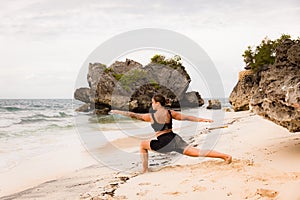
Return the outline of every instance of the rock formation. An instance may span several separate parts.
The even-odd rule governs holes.
[[[125,62],[116,61],[109,67],[99,63],[90,64],[87,77],[89,88],[80,88],[75,91],[74,98],[89,104],[84,106],[79,110],[87,110],[87,108],[94,109],[95,114],[106,114],[112,109],[117,109],[126,110],[143,113],[148,112],[151,107],[151,99],[154,94],[159,93],[163,94],[167,100],[167,106],[171,108],[194,107],[202,106],[204,102],[198,92],[186,92],[187,89],[191,80],[184,67],[180,67],[155,63],[151,63],[143,67],[141,64],[127,58]]]
[[[234,111],[240,111],[249,110],[249,106],[250,98],[251,98],[258,87],[258,76],[251,70],[244,70],[239,73],[239,77],[238,82],[234,88],[230,95],[229,100],[233,107]]]
[[[250,109],[254,112],[288,129],[289,131],[294,132],[300,131],[300,54],[300,42],[287,39],[277,47],[276,52],[275,63],[263,68],[256,73],[251,73],[247,74],[241,78],[233,90],[230,96],[230,103],[232,104],[235,111]]]
[[[210,100],[208,100],[209,106],[208,104],[207,109],[221,109],[221,104],[220,100],[214,99]]]

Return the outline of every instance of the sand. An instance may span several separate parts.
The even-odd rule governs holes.
[[[195,158],[183,156],[165,155],[153,153],[149,155],[151,173],[139,174],[140,163],[135,163],[136,167],[129,171],[124,172],[116,171],[101,165],[95,165],[82,169],[58,179],[47,182],[22,192],[0,198],[1,199],[94,199],[143,199],[147,200],[156,199],[253,199],[300,199],[300,133],[291,133],[279,126],[248,111],[236,113],[230,112],[226,113],[226,123],[229,127],[212,130],[203,130],[193,136],[185,139],[200,147],[212,146],[214,150],[230,154],[234,157],[232,164],[225,164],[221,159]],[[131,138],[115,141],[115,145],[132,150],[138,151],[138,141]],[[214,139],[214,134],[218,140],[210,145],[206,144],[210,137]]]

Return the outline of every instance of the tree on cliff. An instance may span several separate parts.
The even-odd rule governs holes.
[[[282,34],[280,38],[276,40],[270,40],[270,39],[266,37],[262,40],[261,44],[254,49],[250,46],[249,45],[242,56],[244,57],[244,61],[246,64],[246,69],[250,69],[256,72],[258,71],[267,65],[272,64],[275,62],[276,49],[278,45],[280,45],[284,40],[292,38],[291,37],[291,36],[286,34]]]

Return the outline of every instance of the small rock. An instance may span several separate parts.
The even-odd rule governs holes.
[[[208,104],[207,109],[221,109],[221,102],[219,100],[215,99],[211,100],[208,100],[209,106]]]
[[[228,107],[226,107],[222,109],[224,110],[222,111],[227,112],[233,112],[234,110]]]
[[[78,112],[89,112],[90,111],[90,107],[91,105],[92,104],[89,103],[85,104],[81,106],[74,111]]]

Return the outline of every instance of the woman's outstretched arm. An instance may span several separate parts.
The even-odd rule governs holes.
[[[140,114],[132,112],[117,110],[111,110],[110,112],[115,114],[119,114],[132,118],[148,122],[151,122],[150,114],[149,113],[145,114]]]
[[[200,118],[193,116],[185,115],[183,114],[172,110],[171,113],[173,118],[177,120],[183,120],[197,122],[212,122],[214,121],[210,119]]]

